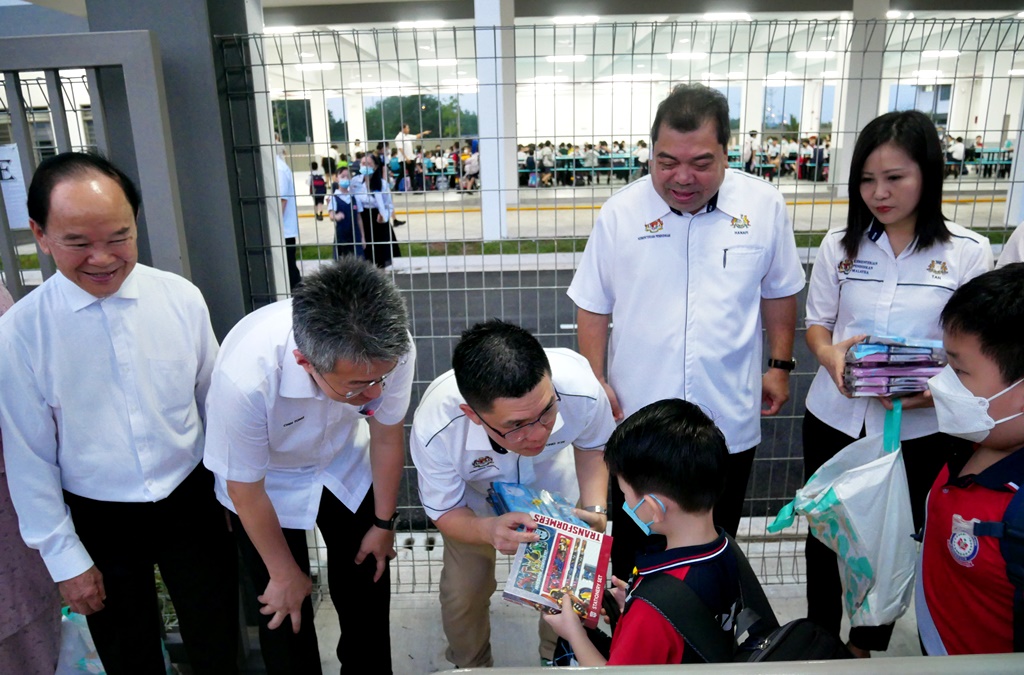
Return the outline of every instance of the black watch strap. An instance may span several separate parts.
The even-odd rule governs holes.
[[[390,519],[386,520],[381,519],[374,516],[373,523],[378,528],[392,531],[396,529],[397,521],[399,517],[399,513],[396,511]]]
[[[768,361],[768,368],[777,368],[786,371],[794,371],[796,364],[796,360],[779,360],[770,358]]]

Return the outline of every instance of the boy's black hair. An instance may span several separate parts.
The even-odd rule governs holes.
[[[452,361],[457,385],[461,394],[471,408],[478,412],[491,412],[495,399],[504,398],[521,398],[537,387],[546,375],[550,375],[550,367],[546,354],[537,339],[523,328],[496,319],[474,325],[463,333],[461,339],[454,349]]]
[[[1024,378],[1024,295],[1024,263],[1014,263],[976,277],[956,290],[942,311],[940,321],[944,330],[950,333],[972,335],[978,339],[982,352],[996,363],[1007,385]]]
[[[81,178],[91,174],[99,174],[111,179],[121,187],[135,217],[138,217],[141,200],[138,190],[131,179],[120,169],[103,156],[95,153],[75,152],[64,152],[43,160],[35,171],[27,193],[27,208],[29,217],[45,232],[50,210],[51,195],[57,185],[67,180]]]
[[[614,430],[605,448],[604,458],[612,475],[620,477],[639,495],[655,493],[669,497],[687,513],[702,513],[711,510],[725,487],[728,451],[724,435],[699,406],[680,399],[666,399],[648,405],[633,414]]]

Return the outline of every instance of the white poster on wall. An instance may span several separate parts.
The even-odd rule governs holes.
[[[0,145],[0,185],[3,191],[3,196],[8,222],[11,229],[29,229],[29,219],[26,202],[27,190],[16,144]]]

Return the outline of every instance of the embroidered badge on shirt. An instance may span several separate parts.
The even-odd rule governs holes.
[[[494,466],[494,460],[489,456],[485,456],[476,459],[472,461],[472,466],[474,470],[484,469],[485,468]]]
[[[956,562],[964,567],[973,567],[973,559],[977,556],[979,549],[978,539],[974,534],[974,523],[981,522],[977,519],[966,520],[958,514],[954,514],[952,522],[952,532],[947,544],[950,552]]]
[[[663,222],[660,218],[654,221],[644,225],[645,230],[649,233],[655,233],[660,232],[663,228]]]
[[[837,267],[838,272],[845,275],[850,273],[853,267],[853,260],[847,258],[841,261],[840,261]]]
[[[749,219],[747,215],[743,215],[741,214],[739,218],[732,218],[730,225],[734,228],[739,229],[744,229],[749,228],[751,224]]]
[[[926,270],[939,278],[943,275],[945,275],[949,272],[947,263],[945,261],[935,260],[931,260]]]

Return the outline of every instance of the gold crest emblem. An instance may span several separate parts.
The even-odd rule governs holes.
[[[945,275],[949,272],[947,263],[945,261],[935,260],[931,260],[926,270],[933,274],[940,275]]]
[[[738,229],[742,229],[749,228],[751,224],[749,219],[747,215],[742,215],[738,218],[732,218],[731,222],[731,226]]]
[[[851,272],[853,265],[853,261],[849,257],[839,262],[837,269],[840,274],[848,274]]]
[[[663,222],[660,218],[652,222],[651,222],[644,225],[645,230],[649,233],[655,233],[660,232],[663,228]]]

